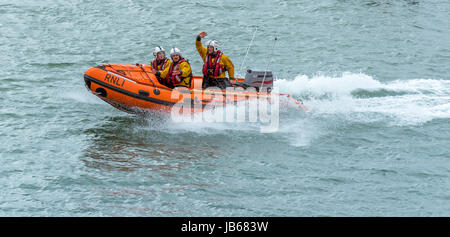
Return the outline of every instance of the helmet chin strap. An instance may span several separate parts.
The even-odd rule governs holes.
[[[176,62],[177,62],[181,59],[181,55],[177,54],[173,54],[175,55],[171,55],[172,60],[175,62],[173,57],[173,56],[178,55],[178,60]]]
[[[211,53],[208,52],[208,54],[215,55],[216,54],[218,50],[214,50],[216,49],[212,46],[210,46],[214,48],[213,49]],[[209,47],[209,46],[208,45],[208,47]]]

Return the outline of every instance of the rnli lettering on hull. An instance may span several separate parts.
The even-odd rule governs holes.
[[[125,80],[119,77],[112,75],[108,73],[107,73],[104,80],[109,83],[114,84],[118,86],[123,87]]]

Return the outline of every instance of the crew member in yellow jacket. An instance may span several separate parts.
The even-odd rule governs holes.
[[[201,39],[208,35],[206,32],[201,32],[196,39],[196,48],[204,63],[203,68],[203,79],[202,88],[213,87],[213,86],[218,87],[225,90],[227,86],[231,86],[229,80],[234,79],[234,66],[232,62],[227,55],[223,54],[219,49],[219,43],[215,40],[208,40],[206,49],[202,44]],[[227,78],[225,72],[228,71],[229,79]]]
[[[178,87],[176,86],[190,87],[192,76],[191,67],[188,61],[182,57],[180,49],[176,48],[172,48],[170,52],[170,57],[171,55],[172,61],[170,67],[165,68],[162,72],[156,71],[155,74],[165,80],[165,85],[171,88]]]
[[[163,48],[160,46],[158,46],[154,48],[153,53],[153,54],[155,58],[150,64],[152,67],[154,71],[153,73],[156,74],[156,71],[162,72],[165,68],[169,68],[171,64],[171,61],[165,56],[165,52]],[[162,82],[160,77],[158,75],[157,78],[160,82]]]

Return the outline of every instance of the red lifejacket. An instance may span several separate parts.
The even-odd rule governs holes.
[[[158,64],[158,60],[156,58],[153,62],[152,65],[153,69],[163,71],[166,63],[168,59],[167,58],[163,58],[165,59],[161,60],[162,64]],[[158,69],[158,66],[161,65],[161,69]]]
[[[203,75],[207,77],[209,77],[216,78],[222,74],[224,70],[220,65],[220,61],[222,54],[220,50],[218,50],[216,54],[214,62],[212,62],[212,55],[210,54],[207,55],[207,59],[203,67]]]
[[[174,75],[173,73],[174,69],[177,69],[178,71],[179,65],[183,62],[188,62],[182,57],[180,57],[180,60],[176,63],[172,63],[169,69],[167,77],[167,83],[169,83],[175,86],[175,84],[180,83],[183,78],[181,75]]]

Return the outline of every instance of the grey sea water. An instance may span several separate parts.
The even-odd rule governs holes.
[[[0,7],[0,216],[450,216],[450,2],[442,0],[395,0],[251,1],[86,1],[2,1]],[[167,49],[177,46],[192,63],[194,74],[200,75],[202,64],[194,45],[196,34],[206,30],[209,39],[219,39],[224,53],[229,55],[241,77],[246,68],[265,69],[267,64],[277,77],[276,83],[281,91],[303,100],[311,109],[306,112],[288,108],[281,108],[279,131],[267,134],[260,133],[257,125],[249,123],[174,123],[158,117],[138,117],[119,111],[90,94],[83,85],[83,73],[90,67],[104,63],[150,63],[153,47],[160,45]],[[256,34],[244,66],[240,67],[255,30]],[[278,42],[271,54],[275,36]]]

